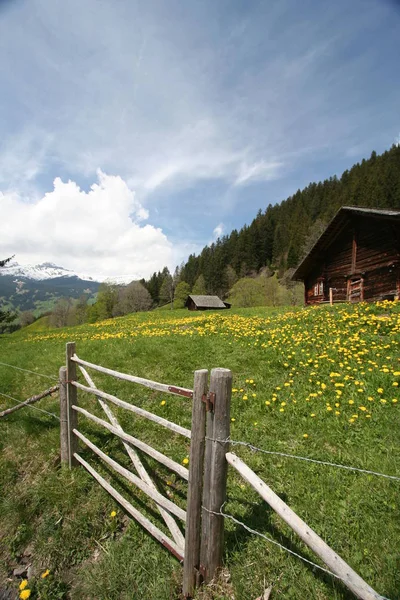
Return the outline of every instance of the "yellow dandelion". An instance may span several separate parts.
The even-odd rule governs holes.
[[[19,590],[21,590],[21,591],[25,589],[26,588],[28,584],[28,580],[24,579],[24,581],[23,579],[19,586]]]
[[[304,435],[303,433],[303,438],[307,439],[309,437],[307,433],[305,433]]]
[[[189,459],[186,457],[182,460],[182,464],[187,465],[189,463]]]
[[[392,403],[396,403],[399,401],[395,398],[393,398],[392,401]]]
[[[26,600],[30,597],[31,593],[31,590],[29,589],[25,589],[20,593],[19,598],[22,600]]]
[[[41,574],[41,578],[44,579],[50,574],[50,570],[49,569],[45,569],[47,570]]]
[[[233,416],[231,419],[231,422],[235,422],[235,418]]]
[[[265,404],[268,406],[271,404],[270,401],[265,401]]]
[[[316,416],[315,413],[311,413],[310,415],[311,417],[315,417]]]
[[[164,406],[166,404],[166,400],[162,400],[160,403],[161,406]]]
[[[245,394],[243,397],[243,400],[247,400],[248,398],[247,394],[246,396]]]
[[[111,518],[115,518],[117,515],[116,511],[113,510],[110,514],[110,516]]]

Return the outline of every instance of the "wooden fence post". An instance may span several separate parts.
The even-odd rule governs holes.
[[[66,343],[66,359],[67,391],[67,417],[68,439],[68,463],[70,468],[78,465],[78,462],[74,456],[74,455],[78,450],[78,438],[74,435],[73,430],[78,428],[78,415],[76,411],[72,409],[72,405],[77,405],[77,388],[70,383],[77,380],[77,373],[76,364],[71,359],[75,353],[76,347],[74,342]]]
[[[212,416],[207,421],[206,437],[213,439],[207,441],[205,462],[204,466],[205,470],[204,486],[203,501],[203,511],[202,544],[201,555],[204,578],[206,582],[211,581],[222,564],[223,553],[224,519],[222,515],[212,513],[219,513],[226,499],[227,473],[228,464],[224,455],[229,451],[230,419],[230,405],[232,385],[232,372],[227,369],[216,368],[211,371],[210,384],[210,395],[214,395],[214,410]]]
[[[68,431],[68,414],[67,391],[67,370],[65,366],[60,368],[59,372],[60,388],[59,386],[60,409],[60,450],[61,464],[69,464],[69,454]]]
[[[204,369],[195,371],[194,382],[191,437],[189,472],[189,480],[187,502],[187,513],[185,535],[184,570],[183,577],[183,596],[191,597],[195,589],[200,569],[201,512],[204,462],[205,436],[206,410],[205,397],[207,393],[208,377],[208,371]]]

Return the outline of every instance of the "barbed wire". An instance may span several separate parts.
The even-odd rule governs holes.
[[[346,584],[346,583],[342,578],[331,571],[315,563],[290,549],[273,539],[258,531],[253,529],[232,515],[223,512],[223,509],[226,503],[226,500],[222,505],[219,511],[213,511],[202,506],[202,509],[211,514],[221,516],[225,519],[230,520],[239,525],[252,534],[262,538],[271,543],[279,547],[280,549],[285,551],[296,557],[315,568],[316,568]],[[382,600],[388,600],[390,599],[378,594],[378,598]]]
[[[205,439],[211,441],[222,443],[228,443],[234,446],[239,445],[248,447],[255,452],[260,452],[269,455],[275,455],[304,461],[343,469],[391,479],[396,481],[400,481],[400,477],[351,466],[334,463],[292,454],[276,451],[272,451],[259,448],[247,442],[233,440],[229,438],[223,440],[212,438],[206,436]]]
[[[25,372],[49,379],[53,381],[58,381],[58,377],[51,376],[34,371],[26,369],[13,365],[6,363],[0,361],[0,365],[5,366]]]
[[[21,406],[21,409],[26,408],[31,408],[38,411],[53,417],[60,421],[60,417],[57,415],[48,411],[39,408],[30,404],[25,404],[27,405]],[[9,395],[2,392],[0,392],[0,396],[3,396],[13,401],[18,404],[21,404],[21,401]]]

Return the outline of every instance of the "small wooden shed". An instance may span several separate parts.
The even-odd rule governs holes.
[[[392,210],[383,210],[355,207],[341,207],[313,247],[294,272],[292,279],[303,281],[305,286],[305,304],[314,304],[329,301],[331,293],[333,301],[346,301],[353,302],[400,298],[400,211]]]
[[[232,305],[221,300],[218,296],[204,295],[189,295],[186,301],[185,305],[188,309],[192,311],[201,310],[214,310],[229,309]]]

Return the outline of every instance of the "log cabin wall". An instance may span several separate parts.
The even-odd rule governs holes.
[[[305,299],[307,304],[316,304],[329,299],[329,288],[333,289],[333,301],[371,301],[386,298],[392,299],[400,296],[400,253],[399,230],[398,222],[375,218],[355,216],[348,222],[343,230],[326,250],[318,258],[318,263],[308,275],[304,281],[305,285]]]

